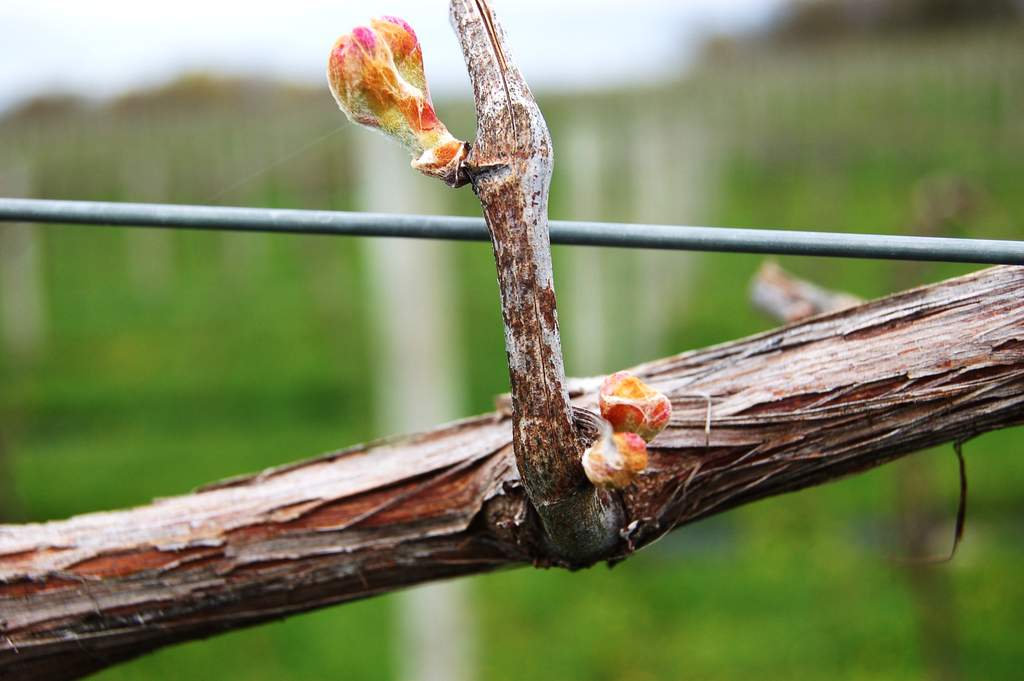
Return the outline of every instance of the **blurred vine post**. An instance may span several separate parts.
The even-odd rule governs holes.
[[[686,101],[674,94],[659,93],[653,96],[638,98],[643,104],[632,106],[627,118],[630,122],[627,132],[629,195],[626,221],[639,223],[702,224],[711,203],[715,173],[712,164],[714,151],[710,148],[711,130],[693,115],[685,112]],[[638,287],[635,328],[639,332],[632,334],[631,361],[639,362],[665,353],[669,322],[683,315],[688,304],[688,293],[697,277],[696,271],[702,256],[693,253],[640,250],[633,255]],[[664,306],[665,292],[670,292],[675,305],[669,310]]]
[[[39,225],[13,223],[0,226],[0,316],[3,348],[7,362],[17,365],[37,359],[45,350],[48,333],[47,307],[44,283],[44,252]],[[0,169],[0,196],[32,196],[31,167],[24,159],[15,158]]]
[[[443,242],[405,239],[365,239],[364,244],[371,299],[371,336],[376,350],[373,371],[377,435],[417,431],[461,417],[464,404],[461,353],[451,261],[452,245]],[[468,581],[460,580],[421,586],[397,596],[396,678],[402,681],[471,681],[475,678],[471,633]],[[445,212],[448,190],[410,168],[408,155],[390,140],[372,132],[360,131],[352,166],[358,169],[356,193],[359,210],[376,212],[427,213]]]
[[[166,292],[174,282],[174,263],[173,234],[170,230],[154,229],[134,229],[124,231],[125,248],[129,278],[135,290],[147,297]],[[126,202],[162,202],[168,200],[168,170],[166,156],[155,149],[150,149],[142,158],[137,154],[126,159],[121,170],[121,185]]]
[[[36,362],[45,351],[48,333],[47,308],[43,275],[44,269],[44,254],[40,228],[36,225],[15,223],[0,225],[0,352],[4,353],[1,363],[9,370]],[[15,155],[6,165],[0,167],[0,196],[32,196],[32,167],[27,161]],[[0,522],[13,518],[14,510],[12,476],[9,470],[8,448],[9,418],[4,414],[0,419]]]
[[[293,152],[277,127],[272,127],[264,133],[270,140],[264,145],[231,144],[220,147],[217,161],[214,165],[214,186],[218,192],[214,201],[230,204],[249,203],[248,192],[257,193],[257,201],[278,202],[282,200],[282,185],[287,182],[282,173],[281,159]],[[225,232],[220,235],[223,271],[228,280],[245,285],[259,280],[265,276],[273,261],[273,240],[270,235],[257,233],[239,234]],[[204,195],[201,202],[209,202]]]
[[[608,371],[609,320],[607,314],[607,269],[604,265],[605,249],[594,247],[574,247],[568,254],[564,288],[566,303],[563,307],[566,319],[566,366],[570,375],[589,376]],[[567,197],[565,202],[568,218],[582,220],[601,220],[605,218],[606,208],[603,183],[606,166],[600,115],[594,107],[583,104],[573,113],[571,125],[563,125],[563,139],[556,139],[556,172],[564,176]],[[562,168],[557,167],[559,159],[564,159]]]

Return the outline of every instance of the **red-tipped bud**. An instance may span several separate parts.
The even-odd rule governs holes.
[[[421,47],[413,30],[402,20],[392,16],[371,20],[371,27],[359,27],[337,41],[331,51],[327,72],[330,89],[339,106],[353,122],[378,130],[398,140],[414,156],[413,167],[426,174],[436,176],[453,185],[457,183],[460,167],[467,154],[466,144],[454,138],[435,114],[425,79]]]
[[[621,489],[630,485],[647,466],[648,458],[646,442],[636,434],[627,432],[607,435],[598,438],[583,454],[582,463],[587,478],[596,486],[612,489]]]
[[[599,396],[599,404],[602,417],[612,424],[613,429],[617,432],[635,433],[648,442],[654,439],[666,426],[671,415],[671,403],[665,395],[651,388],[629,372],[621,371],[608,376],[601,385]]]

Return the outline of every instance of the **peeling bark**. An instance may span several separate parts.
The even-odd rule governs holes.
[[[211,486],[189,495],[157,501],[149,506],[43,524],[0,526],[0,677],[13,680],[72,679],[158,647],[433,580],[524,564],[559,565],[520,483],[512,451],[512,427],[508,416],[497,412],[423,433],[386,440]],[[623,541],[603,558],[619,559],[677,526],[768,496],[819,484],[871,468],[915,450],[1024,422],[1024,268],[999,267],[821,316],[752,337],[642,365],[632,371],[673,399],[673,422],[651,445],[651,466],[623,495]],[[576,383],[574,404],[593,406],[598,379]],[[710,442],[705,446],[705,399],[691,397],[702,391],[712,396],[713,408]]]

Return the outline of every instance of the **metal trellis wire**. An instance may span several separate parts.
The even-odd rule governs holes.
[[[280,209],[0,198],[0,221],[231,231],[489,241],[488,233],[482,218]],[[558,244],[635,248],[952,262],[1024,265],[1024,241],[898,236],[886,235],[667,225],[609,223],[553,220],[550,224],[551,242]]]

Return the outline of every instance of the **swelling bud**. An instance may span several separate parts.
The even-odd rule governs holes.
[[[395,17],[382,17],[371,21],[370,27],[358,27],[336,41],[329,56],[327,72],[329,86],[338,105],[350,120],[360,125],[378,130],[400,142],[413,156],[412,166],[423,173],[440,178],[452,187],[462,184],[460,168],[468,152],[466,143],[453,137],[436,115],[430,97],[423,66],[422,50],[415,33],[406,22]]]
[[[602,384],[599,393],[599,405],[601,416],[611,424],[614,431],[621,432],[635,433],[648,442],[654,439],[666,426],[671,415],[671,403],[665,395],[649,387],[642,381],[628,372],[621,371],[608,376]]]
[[[596,486],[608,489],[621,489],[629,486],[647,466],[648,458],[646,443],[639,435],[632,433],[612,433],[598,438],[583,454],[582,463],[587,478]]]

